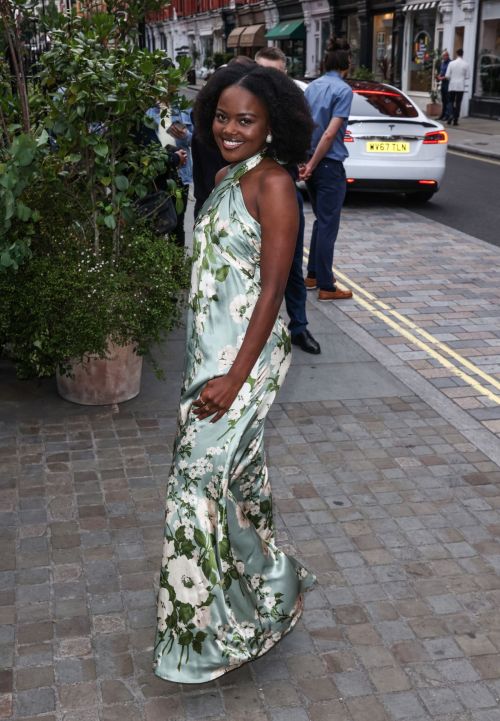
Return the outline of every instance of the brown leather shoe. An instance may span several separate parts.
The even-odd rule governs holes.
[[[329,301],[352,298],[352,291],[345,289],[341,289],[337,287],[335,291],[321,290],[321,288],[318,292],[318,301]]]
[[[304,279],[304,283],[307,290],[313,290],[317,288],[317,280],[314,278],[307,277]]]

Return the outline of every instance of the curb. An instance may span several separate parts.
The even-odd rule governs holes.
[[[468,145],[460,144],[461,143],[448,142],[448,149],[452,150],[456,150],[468,155],[475,156],[480,156],[500,160],[500,152],[493,151],[489,149],[480,148],[472,147]]]

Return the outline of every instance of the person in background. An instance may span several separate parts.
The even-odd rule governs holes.
[[[469,79],[470,71],[468,63],[463,60],[463,50],[459,48],[456,52],[457,57],[448,64],[445,77],[449,80],[449,85],[450,115],[448,120],[448,124],[458,125],[458,120],[460,116],[461,105],[467,80]]]
[[[292,344],[296,345],[306,352],[312,354],[319,354],[321,349],[319,344],[307,328],[308,323],[306,309],[307,292],[304,284],[303,273],[303,251],[305,222],[303,208],[302,194],[297,190],[297,198],[299,209],[299,229],[294,256],[285,292],[285,304],[290,321],[288,327],[290,331]],[[267,47],[258,51],[254,58],[257,64],[266,67],[272,67],[286,74],[286,55],[277,47]],[[286,167],[295,182],[298,177],[297,165]]]
[[[192,160],[191,153],[191,147],[193,128],[190,111],[173,108],[171,118],[171,124],[168,130],[169,135],[175,138],[177,150],[183,150],[186,154],[186,162],[178,168],[178,173],[182,186],[182,193],[183,209],[181,213],[178,213],[178,221],[175,233],[178,245],[185,246],[185,235],[184,222],[189,192],[189,187],[193,180]]]
[[[438,73],[436,77],[440,84],[440,88],[442,103],[442,111],[439,120],[447,120],[450,114],[449,107],[449,93],[448,88],[449,84],[449,80],[446,76],[446,72],[450,61],[450,57],[448,51],[444,50],[442,54]]]
[[[341,211],[346,192],[346,178],[343,162],[348,155],[344,141],[344,137],[354,92],[342,78],[347,74],[350,64],[349,49],[327,51],[324,64],[325,73],[306,88],[305,95],[315,124],[309,160],[300,170],[300,178],[306,181],[316,219],[313,226],[307,276],[304,283],[309,291],[318,288],[318,301],[330,301],[352,297],[352,291],[337,287],[332,267],[335,243],[339,228]]]

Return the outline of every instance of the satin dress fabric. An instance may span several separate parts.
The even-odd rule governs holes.
[[[161,678],[180,683],[204,683],[264,654],[295,626],[302,612],[302,593],[313,584],[315,579],[302,565],[275,546],[271,492],[263,445],[264,420],[289,367],[291,348],[288,330],[279,316],[269,338],[249,376],[228,412],[216,423],[196,418],[191,406],[209,380],[228,372],[240,347],[260,291],[260,227],[245,206],[240,186],[240,177],[263,161],[263,152],[231,167],[206,201],[195,223],[192,275],[187,330],[186,364],[172,464],[167,490],[164,542],[157,610],[158,625],[154,651],[154,672]]]

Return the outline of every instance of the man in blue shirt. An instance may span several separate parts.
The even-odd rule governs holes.
[[[447,120],[452,114],[449,108],[449,91],[448,93],[449,80],[446,76],[446,72],[450,61],[449,53],[445,50],[442,54],[439,68],[437,76],[437,80],[440,81],[441,85],[442,111],[439,120]]]
[[[311,157],[301,170],[300,178],[306,181],[316,219],[313,228],[308,265],[308,273],[304,283],[309,291],[318,288],[318,300],[323,301],[352,298],[352,291],[337,288],[332,268],[334,249],[339,227],[341,210],[346,192],[346,178],[343,163],[348,154],[344,141],[344,137],[352,101],[352,89],[342,78],[348,73],[350,60],[348,50],[332,50],[327,53],[325,59],[325,74],[310,84],[304,93],[316,126],[312,136]]]

